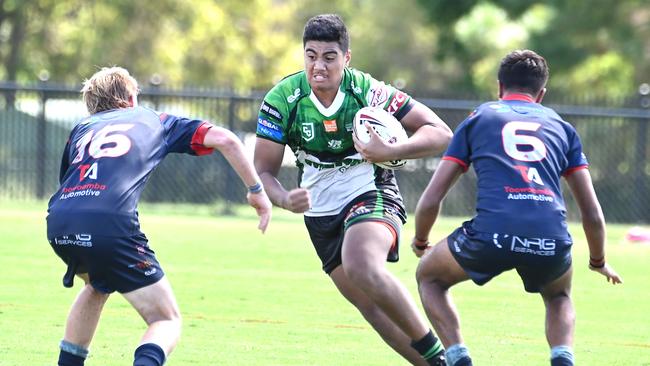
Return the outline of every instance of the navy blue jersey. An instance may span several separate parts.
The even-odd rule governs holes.
[[[136,107],[124,109],[115,109],[95,114],[84,119],[73,128],[63,154],[60,173],[60,187],[50,200],[48,210],[48,237],[73,233],[88,233],[110,236],[130,236],[139,233],[139,225],[137,213],[137,204],[141,193],[150,174],[168,153],[184,153],[196,155],[210,154],[213,150],[203,146],[203,140],[211,125],[203,121],[186,119],[166,114],[160,114],[144,107]]]
[[[443,159],[458,162],[466,171],[472,163],[478,179],[477,213],[473,221],[473,229],[482,232],[505,233],[532,237],[570,240],[565,217],[566,211],[561,191],[560,178],[577,169],[586,168],[588,164],[577,132],[554,111],[541,105],[524,95],[516,94],[499,101],[485,103],[475,110],[457,129]]]

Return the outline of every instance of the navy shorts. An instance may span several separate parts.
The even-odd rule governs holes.
[[[542,287],[563,275],[571,266],[572,261],[571,254],[572,241],[552,239],[525,237],[504,233],[490,233],[478,232],[473,229],[469,220],[447,237],[448,247],[456,260],[474,282],[479,285],[483,285],[499,274],[512,269],[516,269],[523,282],[526,292],[540,292]]]
[[[163,271],[155,257],[154,251],[149,248],[146,236],[142,233],[128,237],[114,237],[86,234],[59,235],[48,239],[56,254],[67,264],[68,268],[63,279],[64,286],[72,288],[74,275],[85,273],[89,275],[91,285],[97,290],[104,293],[111,293],[115,291],[125,293],[153,284],[160,280],[164,275]]]
[[[305,216],[304,221],[315,249],[322,263],[322,268],[328,275],[343,262],[341,254],[345,230],[356,223],[368,221],[375,221],[383,223],[395,233],[396,241],[388,253],[387,261],[396,263],[399,259],[399,234],[402,226],[405,222],[406,216],[404,206],[400,197],[388,191],[370,191],[359,196],[352,201],[337,215],[314,217]]]

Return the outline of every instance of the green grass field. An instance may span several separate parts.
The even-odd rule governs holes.
[[[274,220],[265,236],[256,231],[256,221],[247,208],[238,208],[238,217],[219,217],[211,214],[213,207],[158,206],[141,208],[142,225],[175,290],[184,319],[182,340],[166,365],[406,365],[378,337],[350,304],[346,303],[323,273],[299,216],[276,210]],[[53,253],[45,238],[45,203],[0,203],[0,365],[50,366],[55,364],[68,308],[80,287],[80,281],[76,281],[75,289],[66,289],[60,284],[65,265]],[[650,365],[650,246],[626,243],[623,239],[627,226],[609,226],[608,258],[626,281],[622,286],[610,286],[603,278],[587,269],[587,248],[579,227],[574,225],[574,261],[576,265],[573,294],[578,315],[575,350],[578,365]],[[539,296],[524,293],[516,273],[507,273],[481,288],[466,282],[452,291],[461,314],[465,339],[476,365],[548,365],[548,351],[544,336],[543,307]],[[144,322],[117,293],[108,301],[86,365],[131,365],[132,353],[144,329]],[[404,245],[401,262],[388,265],[416,296],[414,273],[417,260]],[[445,218],[436,226],[434,237],[441,237],[460,223],[460,219]],[[411,237],[413,227],[406,225],[405,238]]]

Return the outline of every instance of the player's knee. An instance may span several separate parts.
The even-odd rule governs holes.
[[[356,285],[363,288],[371,287],[381,282],[381,271],[374,265],[366,261],[352,261],[343,264],[343,269],[347,277]]]
[[[431,265],[424,261],[421,261],[418,265],[416,269],[416,280],[419,285],[431,283],[435,283],[438,277],[435,270],[432,270]]]

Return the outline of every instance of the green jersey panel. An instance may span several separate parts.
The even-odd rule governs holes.
[[[354,148],[352,134],[354,117],[357,111],[365,106],[380,106],[400,119],[410,108],[410,96],[385,83],[376,80],[368,74],[346,67],[341,85],[333,103],[328,107],[323,106],[312,92],[304,71],[288,76],[270,90],[265,97],[259,112],[257,130],[257,136],[278,143],[288,145],[296,156],[296,163],[300,171],[301,187],[309,189],[312,199],[312,208],[304,214],[310,216],[321,216],[335,214],[355,197],[363,193],[389,186],[392,190],[397,190],[392,171],[386,171],[364,160]]]

